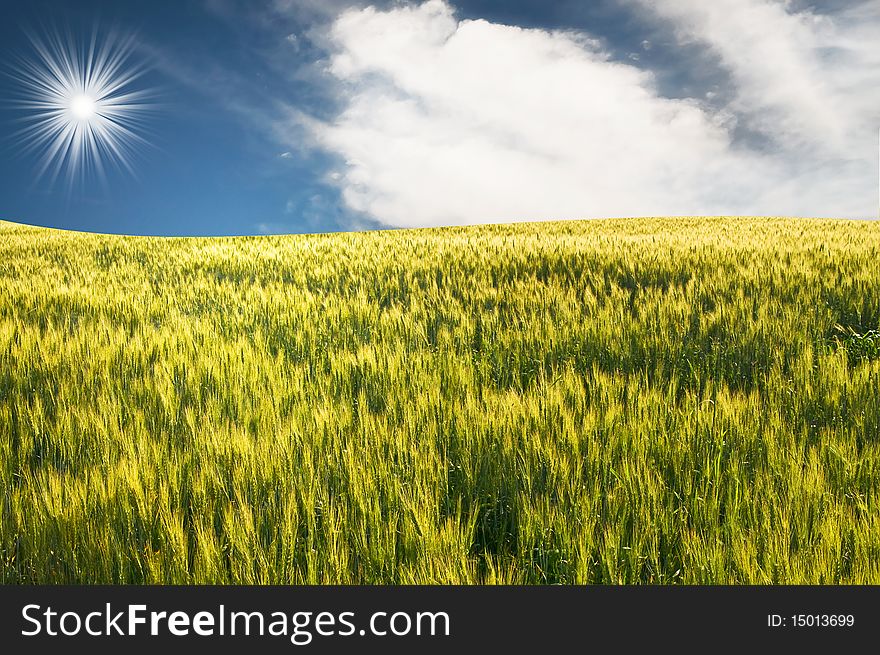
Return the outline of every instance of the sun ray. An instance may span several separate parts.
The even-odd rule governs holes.
[[[78,42],[70,32],[63,34],[57,30],[47,30],[44,36],[29,35],[33,49],[32,58],[18,58],[10,74],[19,82],[19,94],[11,104],[23,112],[21,128],[13,135],[25,151],[38,155],[37,178],[49,175],[53,184],[64,171],[69,185],[76,179],[84,180],[92,175],[105,182],[108,166],[134,174],[132,160],[149,142],[144,136],[146,118],[156,108],[154,92],[146,89],[137,89],[135,83],[146,73],[146,66],[134,62],[134,38],[111,32],[101,36],[95,27],[89,37]]]

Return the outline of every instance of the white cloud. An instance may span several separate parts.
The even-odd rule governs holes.
[[[699,0],[643,2],[673,24],[681,38],[703,42],[716,54],[736,85],[730,106],[717,111],[699,99],[671,99],[660,96],[651,73],[628,63],[615,62],[584,34],[518,28],[477,20],[457,20],[451,7],[441,0],[387,10],[353,9],[340,14],[330,26],[328,74],[344,106],[334,120],[305,122],[319,146],[345,162],[335,175],[346,203],[388,225],[409,226],[608,216],[700,214],[765,214],[867,216],[876,213],[877,55],[861,42],[880,21],[840,21],[789,12],[783,4],[758,0],[721,0],[716,4]],[[732,139],[737,118],[774,138],[774,149],[754,149]]]
[[[880,17],[875,10],[873,20],[856,2],[851,10],[833,18],[806,11],[792,12],[788,2],[771,0],[638,0],[672,22],[680,39],[705,43],[718,56],[734,82],[737,92],[732,109],[749,117],[755,127],[790,148],[808,145],[819,148],[828,155],[847,156],[860,146],[859,140],[880,128]]]

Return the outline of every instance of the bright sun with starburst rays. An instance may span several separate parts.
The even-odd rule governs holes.
[[[22,110],[24,126],[16,135],[27,151],[36,153],[39,161],[38,176],[50,175],[53,182],[64,173],[70,182],[78,178],[83,181],[96,177],[105,180],[108,166],[123,169],[134,175],[132,163],[138,153],[149,142],[144,138],[145,118],[155,107],[153,91],[136,87],[146,68],[134,61],[134,38],[113,33],[99,35],[97,28],[87,39],[78,39],[69,33],[50,32],[43,36],[31,35],[32,56],[20,58],[12,75],[18,80],[20,94],[15,104]]]

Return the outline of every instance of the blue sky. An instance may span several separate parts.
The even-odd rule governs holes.
[[[877,213],[877,138],[880,121],[880,13],[876,2],[778,2],[774,0],[662,0],[397,2],[194,0],[143,3],[38,1],[5,3],[0,39],[5,74],[0,82],[0,218],[39,225],[110,233],[184,235],[286,233],[609,216],[731,213],[868,218]],[[110,169],[103,180],[89,173],[71,184],[37,174],[45,153],[28,151],[13,136],[31,111],[16,105],[21,60],[36,57],[27,30],[39,37],[52,29],[66,30],[85,39],[96,24],[100,34],[135,34],[131,63],[149,67],[131,86],[154,93],[154,108],[144,117],[143,132],[151,147],[138,147],[130,172]]]

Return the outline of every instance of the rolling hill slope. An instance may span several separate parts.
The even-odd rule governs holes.
[[[423,230],[269,237],[172,239],[91,235],[0,223],[0,487],[0,581],[7,583],[77,582],[256,583],[880,583],[880,223],[791,219],[682,218],[503,225]]]

